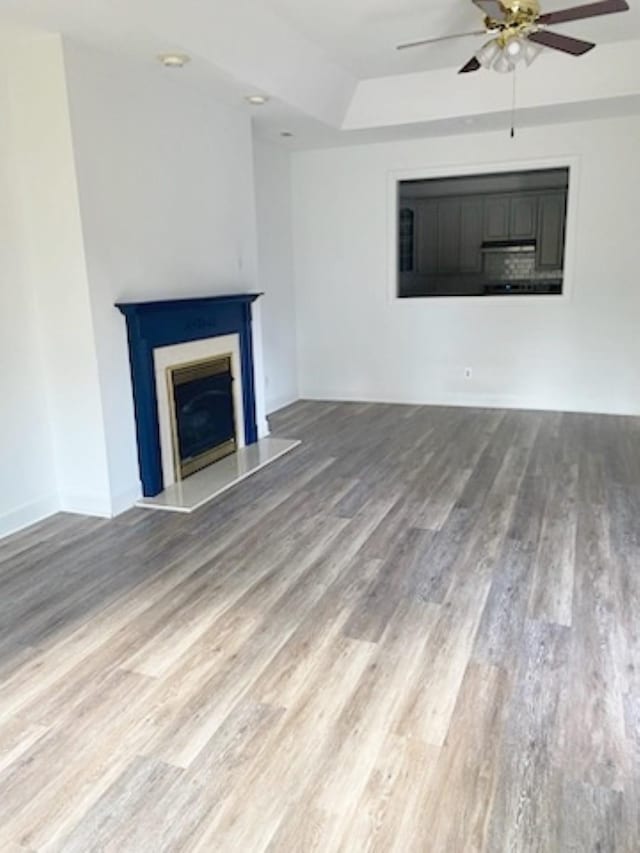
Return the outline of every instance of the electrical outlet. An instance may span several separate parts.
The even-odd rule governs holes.
[[[469,380],[472,379],[473,372],[471,367],[466,367],[464,373],[465,379]]]

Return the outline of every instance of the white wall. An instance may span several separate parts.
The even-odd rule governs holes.
[[[225,106],[186,85],[177,75],[155,63],[142,64],[66,41],[65,54],[73,134],[104,411],[112,497],[114,512],[128,507],[140,492],[132,398],[124,319],[113,305],[120,300],[150,300],[257,290],[256,227],[250,118],[240,110]],[[258,381],[259,407],[263,409],[263,389]],[[258,334],[256,361],[261,364],[260,342]]]
[[[21,247],[21,221],[15,182],[16,166],[9,123],[10,107],[7,71],[0,67],[0,298],[0,469],[0,536],[33,522],[54,511],[58,505],[54,458],[50,430],[50,421],[45,392],[44,368],[41,356],[34,289],[24,268]]]
[[[18,226],[16,245],[34,309],[34,336],[27,340],[29,348],[41,359],[43,382],[33,382],[33,403],[50,434],[46,447],[52,463],[41,466],[45,493],[50,493],[50,468],[54,464],[58,508],[109,515],[110,507],[102,412],[82,238],[61,44],[58,36],[23,37],[6,48],[13,176]],[[32,442],[27,431],[20,442],[19,420],[13,414],[10,425],[24,451],[18,451],[18,460]],[[9,502],[18,504],[18,493],[10,493]],[[10,314],[7,322],[20,323],[19,319]]]
[[[296,352],[296,320],[293,272],[292,222],[291,203],[291,154],[286,148],[256,137],[254,141],[254,160],[256,203],[258,230],[259,285],[265,296],[262,304],[267,412],[272,412],[298,399]]]
[[[524,130],[512,141],[506,132],[382,144],[297,153],[293,165],[293,205],[300,389],[302,397],[524,407],[640,414],[640,292],[637,268],[637,235],[640,218],[640,118],[631,118]],[[578,215],[571,224],[575,238],[569,248],[569,299],[393,300],[390,295],[389,262],[393,243],[388,215],[390,174],[400,170],[464,169],[545,159],[576,159],[579,171],[570,188]],[[464,379],[464,367],[473,368],[473,379]]]

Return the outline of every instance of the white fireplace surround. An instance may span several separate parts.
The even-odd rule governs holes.
[[[202,359],[213,358],[230,354],[232,375],[234,379],[233,388],[236,439],[238,448],[245,447],[245,424],[243,400],[243,390],[239,334],[220,336],[158,348],[153,351],[156,386],[158,422],[159,426],[163,477],[165,489],[176,483],[177,479],[172,450],[172,433],[170,404],[166,374],[166,369]]]

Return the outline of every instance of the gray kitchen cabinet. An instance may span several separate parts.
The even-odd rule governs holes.
[[[417,260],[418,272],[425,274],[436,273],[438,269],[438,204],[437,200],[420,201],[416,206],[417,217],[416,226],[417,250]]]
[[[546,193],[540,196],[538,213],[537,254],[537,268],[544,270],[560,270],[563,266],[565,238],[566,204],[566,193],[562,191]]]
[[[538,225],[538,211],[539,199],[538,195],[524,195],[512,197],[510,205],[510,218],[509,239],[533,239],[536,237]]]
[[[484,239],[488,241],[496,241],[509,239],[510,220],[511,200],[509,196],[487,196],[484,201]]]
[[[445,199],[438,202],[438,272],[443,273],[460,272],[460,243],[461,231],[460,227],[461,209],[460,199]]]
[[[481,198],[467,198],[460,201],[460,234],[459,271],[466,273],[478,273],[482,271],[483,214],[483,203]]]
[[[484,240],[491,241],[529,239],[535,239],[538,225],[538,194],[525,194],[521,195],[508,195],[490,196],[484,199]]]
[[[404,203],[401,213],[401,266],[403,272],[414,271],[422,275],[479,274],[483,271],[482,241],[521,240],[537,240],[537,268],[541,270],[559,270],[563,267],[566,195],[564,191],[551,190],[517,194],[499,194],[488,196],[443,197],[417,200],[412,203]],[[410,233],[409,218],[412,212],[415,216],[413,228],[415,247],[413,256],[406,244]],[[412,256],[416,263],[409,263]]]

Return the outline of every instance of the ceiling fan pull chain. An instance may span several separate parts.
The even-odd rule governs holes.
[[[511,139],[515,138],[516,132],[515,126],[516,118],[516,105],[517,91],[516,87],[517,75],[517,68],[514,68],[512,73],[513,77],[512,96],[511,128],[510,133]]]

